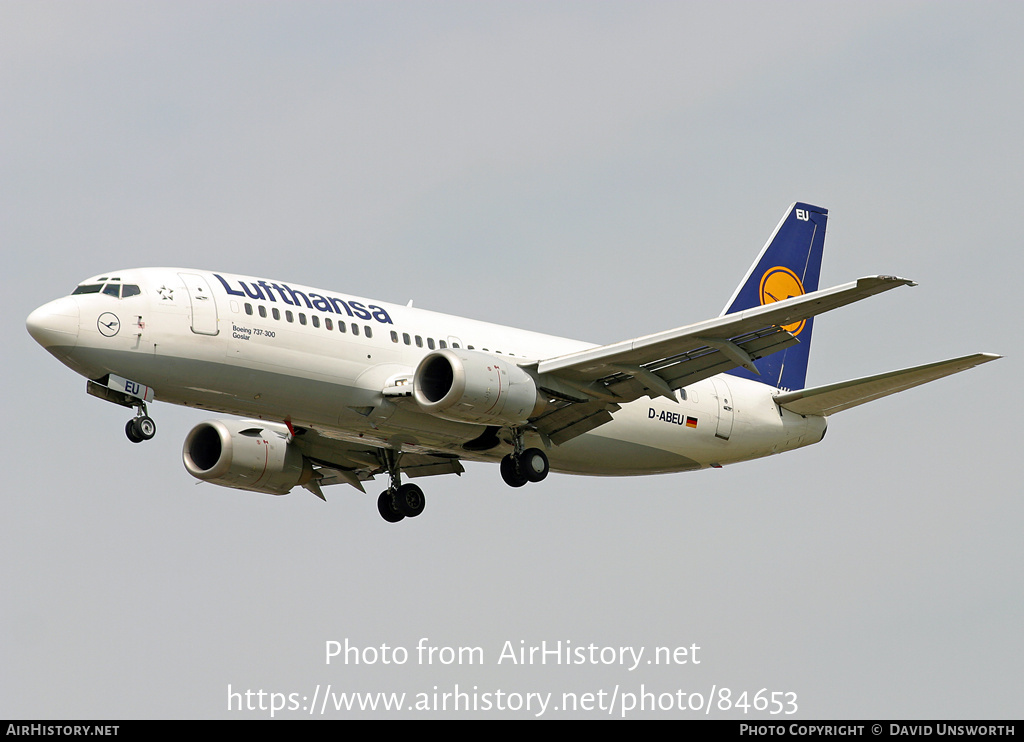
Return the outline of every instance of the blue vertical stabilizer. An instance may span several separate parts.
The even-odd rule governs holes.
[[[828,210],[803,203],[795,203],[787,211],[721,314],[725,315],[818,290]],[[756,361],[755,366],[761,372],[758,376],[743,368],[732,369],[729,374],[751,379],[786,390],[804,389],[813,324],[813,317],[783,328],[797,336],[799,344]]]

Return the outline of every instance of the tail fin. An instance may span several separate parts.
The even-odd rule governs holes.
[[[818,290],[828,210],[802,203],[794,203],[787,211],[731,298],[722,314],[726,315]],[[762,375],[757,376],[742,367],[727,372],[733,375],[752,379],[786,390],[804,389],[810,348],[813,318],[784,327],[798,338],[799,344],[756,361],[755,365]]]

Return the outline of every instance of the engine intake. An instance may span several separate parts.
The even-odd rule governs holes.
[[[522,368],[500,357],[476,351],[449,348],[431,352],[421,360],[414,374],[414,398],[422,410],[438,417],[456,421],[493,425],[519,425],[540,414],[547,402],[539,393],[533,377]]]
[[[308,482],[313,476],[312,466],[288,439],[289,433],[285,426],[250,420],[211,420],[199,424],[190,431],[183,446],[183,462],[187,471],[196,478],[223,486],[275,495],[287,494],[294,487]]]

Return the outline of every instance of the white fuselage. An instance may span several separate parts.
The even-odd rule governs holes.
[[[384,392],[408,381],[423,356],[440,347],[459,347],[498,355],[514,363],[530,363],[593,347],[588,343],[285,283],[223,273],[170,268],[144,268],[105,274],[93,283],[106,285],[115,276],[122,286],[138,286],[138,292],[81,293],[48,303],[31,314],[28,326],[38,341],[70,368],[94,381],[113,374],[152,388],[160,401],[313,428],[329,438],[377,446],[457,454],[460,458],[497,461],[509,450],[505,445],[484,452],[468,452],[462,445],[478,436],[483,426],[445,420],[421,410],[411,397]],[[780,408],[772,399],[778,389],[732,375],[720,375],[681,389],[675,403],[661,397],[624,404],[611,422],[547,451],[553,471],[601,475],[629,475],[690,470],[756,458],[815,443],[824,435],[825,418],[798,415]]]

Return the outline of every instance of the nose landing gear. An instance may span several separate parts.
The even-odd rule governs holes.
[[[136,416],[125,425],[125,434],[132,443],[139,443],[153,438],[156,433],[156,424],[148,415],[145,402],[154,400],[154,392],[152,388],[124,378],[110,374],[98,381],[87,380],[86,390],[88,394],[123,407],[136,409]]]
[[[148,416],[144,400],[138,400],[136,404],[137,413],[135,417],[128,421],[125,427],[125,434],[132,443],[138,443],[150,440],[156,435],[156,425],[153,419]]]
[[[156,425],[152,418],[143,414],[128,421],[125,427],[125,431],[126,435],[131,442],[136,443],[152,439],[155,435],[156,431]]]
[[[143,415],[137,418],[132,418],[125,427],[125,434],[132,443],[140,443],[145,440],[151,440],[157,433],[157,424],[153,422],[153,418],[148,417]]]

